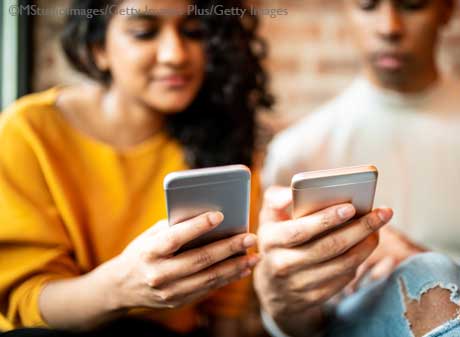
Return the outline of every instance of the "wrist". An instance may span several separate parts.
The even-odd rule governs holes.
[[[53,281],[48,282],[43,288],[39,296],[39,309],[44,321],[51,327],[58,329],[85,330],[94,328],[100,324],[118,317],[123,312],[119,309],[118,300],[113,298],[113,288],[110,283],[110,273],[108,273],[104,266],[100,266],[92,271],[77,277]]]
[[[120,267],[118,265],[118,257],[115,257],[99,266],[86,275],[92,280],[90,282],[97,291],[100,297],[100,302],[103,306],[103,311],[110,313],[120,312],[128,309],[122,295]]]

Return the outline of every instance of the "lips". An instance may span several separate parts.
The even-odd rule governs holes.
[[[155,82],[156,82],[162,85],[173,88],[178,88],[186,86],[190,81],[190,76],[188,76],[180,74],[176,74],[172,75],[162,76],[154,78]]]
[[[406,61],[406,59],[402,54],[396,53],[379,53],[375,55],[374,54],[373,60],[377,67],[390,71],[396,71],[401,69],[404,65]]]

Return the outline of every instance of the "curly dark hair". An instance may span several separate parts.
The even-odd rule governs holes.
[[[234,15],[199,15],[205,27],[204,41],[207,55],[207,65],[204,83],[192,104],[183,112],[166,117],[166,131],[182,144],[185,150],[187,164],[193,168],[223,165],[239,163],[252,166],[257,137],[256,112],[259,108],[269,109],[273,104],[273,99],[267,88],[268,78],[261,63],[266,54],[266,46],[263,40],[257,36],[258,20],[256,16],[246,15],[242,18]],[[84,15],[69,15],[62,37],[62,45],[67,58],[76,69],[105,84],[110,83],[110,73],[100,71],[96,65],[92,51],[94,45],[102,45],[105,40],[105,34],[111,17],[96,15],[90,18]],[[114,4],[119,0],[73,0],[72,9],[101,9]],[[218,4],[226,8],[243,7],[242,1],[226,0],[221,1],[209,0],[196,0],[192,3],[202,10]]]

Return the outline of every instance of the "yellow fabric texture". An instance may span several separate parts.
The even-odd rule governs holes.
[[[108,145],[97,141],[76,130],[65,121],[54,104],[60,89],[55,88],[44,92],[27,96],[19,100],[4,112],[0,121],[0,331],[23,326],[47,326],[40,314],[38,306],[38,296],[44,284],[50,280],[74,277],[85,273],[120,253],[129,242],[158,221],[167,217],[162,183],[164,176],[170,172],[188,168],[184,161],[183,150],[179,144],[165,135],[160,134],[125,152],[117,151]],[[142,310],[142,314],[175,330],[185,332],[195,328],[198,318],[198,308],[209,308],[215,316],[236,317],[244,308],[249,290],[249,277],[215,292],[202,303],[197,303],[179,309],[157,310]],[[253,231],[260,199],[259,177],[255,174],[252,185],[251,226]]]

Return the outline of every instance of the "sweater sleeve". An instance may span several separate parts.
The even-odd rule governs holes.
[[[40,161],[39,147],[34,144],[33,132],[13,107],[1,117],[0,124],[0,286],[0,331],[23,326],[41,326],[46,325],[41,316],[38,305],[38,298],[43,285],[50,280],[74,276],[79,274],[79,269],[72,259],[72,252],[69,239],[46,183],[45,174],[42,169],[43,165]]]

